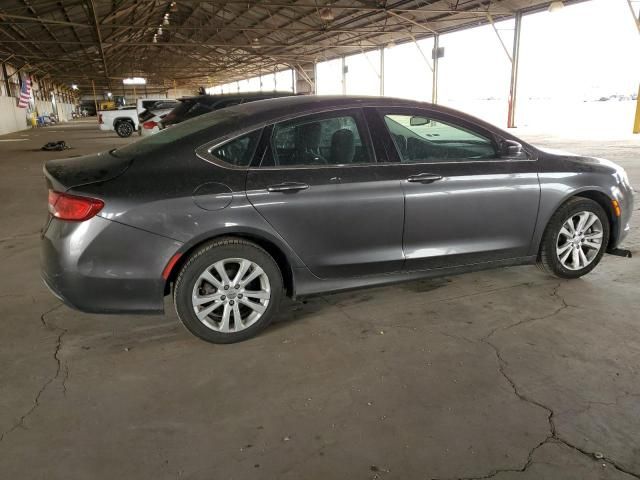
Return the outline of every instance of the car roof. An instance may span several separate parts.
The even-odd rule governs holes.
[[[251,119],[256,123],[272,121],[287,117],[294,117],[309,113],[316,113],[336,109],[342,109],[368,107],[400,107],[425,109],[435,113],[440,113],[482,126],[488,129],[505,133],[500,129],[478,118],[450,108],[426,102],[390,97],[357,96],[339,95],[298,95],[259,100],[226,108]]]
[[[295,96],[295,93],[283,91],[275,91],[271,92],[250,92],[240,93],[218,94],[209,94],[190,96],[182,97],[177,100],[181,101],[198,100],[204,99],[207,100],[224,100],[231,99],[254,98],[263,98],[267,99],[271,98],[287,96]]]

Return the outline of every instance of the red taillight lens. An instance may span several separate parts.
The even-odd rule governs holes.
[[[98,120],[99,124],[103,124],[103,119],[102,114],[98,114]]]
[[[155,128],[158,124],[157,122],[153,121],[143,122],[143,128],[146,129],[151,129]]]
[[[98,199],[76,196],[49,190],[48,201],[48,207],[49,211],[53,216],[62,220],[73,221],[85,221],[95,216],[104,206],[104,202]]]

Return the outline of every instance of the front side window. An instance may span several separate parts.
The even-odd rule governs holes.
[[[433,162],[453,160],[474,160],[491,159],[497,157],[496,151],[491,140],[469,130],[422,116],[398,114],[388,114],[383,117],[396,146],[402,162]]]
[[[258,130],[242,136],[228,142],[212,150],[211,153],[216,159],[233,166],[240,167],[248,167],[251,161],[260,137],[261,130]]]
[[[355,116],[338,113],[334,116],[310,116],[276,124],[273,129],[270,146],[270,154],[263,159],[262,166],[278,166],[345,165],[371,162],[371,156],[366,144],[362,139],[361,131]]]

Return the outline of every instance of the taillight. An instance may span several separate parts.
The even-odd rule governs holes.
[[[103,124],[104,123],[103,120],[102,114],[98,114],[98,120],[99,124]]]
[[[146,129],[151,129],[155,128],[158,124],[157,122],[153,121],[143,122],[143,128]]]
[[[85,221],[95,216],[104,206],[104,202],[98,199],[76,196],[49,190],[48,199],[48,210],[53,216],[62,220],[73,221]]]

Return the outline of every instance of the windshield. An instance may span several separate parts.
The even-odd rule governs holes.
[[[112,150],[111,154],[117,157],[129,157],[151,152],[157,149],[170,144],[177,140],[206,130],[214,126],[229,122],[234,122],[241,117],[241,115],[227,109],[223,109],[185,121],[171,128],[162,130],[158,133],[117,149]]]

